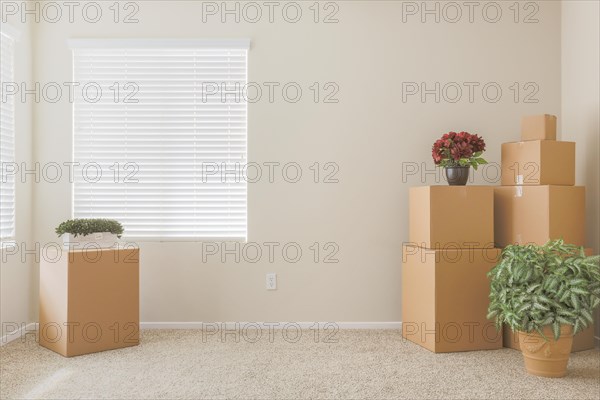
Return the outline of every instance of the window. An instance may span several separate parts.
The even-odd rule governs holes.
[[[9,172],[8,164],[9,165],[15,162],[15,103],[14,96],[4,93],[0,93],[1,102],[0,107],[0,228],[0,242],[8,241],[14,239],[15,235],[15,175]],[[14,82],[14,36],[8,30],[9,26],[3,25],[0,34],[0,90],[5,90],[5,83]]]
[[[78,84],[74,101],[74,168],[73,215],[77,218],[113,218],[124,224],[126,238],[185,239],[220,238],[245,239],[247,230],[247,184],[241,173],[246,162],[247,140],[247,102],[243,93],[247,83],[247,55],[250,41],[213,41],[73,40],[71,44],[74,56],[74,82]]]

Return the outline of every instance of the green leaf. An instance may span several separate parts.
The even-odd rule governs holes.
[[[593,318],[592,314],[585,308],[580,310],[581,314],[589,324],[593,324]]]
[[[555,340],[559,340],[558,339],[560,336],[560,330],[561,326],[559,321],[556,320],[552,325],[552,328]]]
[[[541,283],[536,283],[531,285],[527,288],[527,292],[530,293],[531,293],[541,286]]]
[[[571,303],[575,311],[580,309],[580,303],[578,297],[573,294],[570,297]]]
[[[566,301],[571,295],[572,294],[570,290],[566,289],[563,294],[560,298],[559,300],[561,303]]]
[[[589,292],[586,290],[582,288],[578,287],[571,287],[571,292],[577,294],[586,296],[589,295]]]

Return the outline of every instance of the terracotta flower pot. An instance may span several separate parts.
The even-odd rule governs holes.
[[[568,362],[571,351],[573,340],[572,327],[569,325],[561,325],[561,333],[558,340],[553,340],[555,339],[550,325],[544,327],[542,331],[548,340],[544,339],[539,333],[535,332],[528,333],[519,331],[518,334],[520,347],[524,357],[526,370],[530,374],[545,377],[562,377],[566,375]]]

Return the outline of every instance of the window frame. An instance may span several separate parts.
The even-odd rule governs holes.
[[[246,56],[245,75],[248,83],[248,69],[251,39],[69,39],[67,43],[71,50],[82,49],[121,49],[125,48],[146,49],[192,49],[196,48],[207,49],[216,49],[247,50]],[[181,242],[191,242],[198,243],[211,241],[226,242],[247,242],[249,233],[248,218],[248,186],[246,181],[246,187],[244,199],[245,211],[244,225],[245,229],[245,236],[199,236],[179,237],[157,236],[128,236],[126,229],[123,239],[130,242],[144,243]],[[246,110],[244,120],[246,137],[245,144],[245,160],[247,164],[249,157],[248,132],[248,103],[245,103]],[[75,181],[71,185],[72,189],[71,216],[75,218]],[[73,161],[75,161],[75,125],[73,124],[72,138],[73,142]],[[75,121],[75,101],[72,105],[72,120]],[[73,65],[73,76],[76,72]]]
[[[16,45],[20,38],[20,32],[11,25],[3,22],[4,23],[0,23],[0,40],[4,40],[2,36],[11,41],[11,52],[8,58],[11,69],[11,82],[15,82],[15,75],[16,71],[15,67],[16,59]],[[12,216],[12,231],[10,236],[2,237],[0,228],[0,248],[11,246],[16,242],[17,230],[17,180],[15,176],[12,186],[12,197],[13,201]],[[12,113],[11,117],[12,121],[12,161],[7,162],[16,162],[16,149],[17,145],[16,141],[17,137],[16,133],[17,127],[17,122],[16,120],[17,114],[16,110],[18,102],[12,97],[13,101],[12,108]],[[4,55],[1,60],[7,60],[6,56]],[[1,166],[0,167],[3,171],[5,169]]]

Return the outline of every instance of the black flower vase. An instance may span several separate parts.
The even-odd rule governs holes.
[[[466,185],[469,175],[470,166],[455,166],[451,167],[445,167],[445,171],[447,179],[449,185]]]

